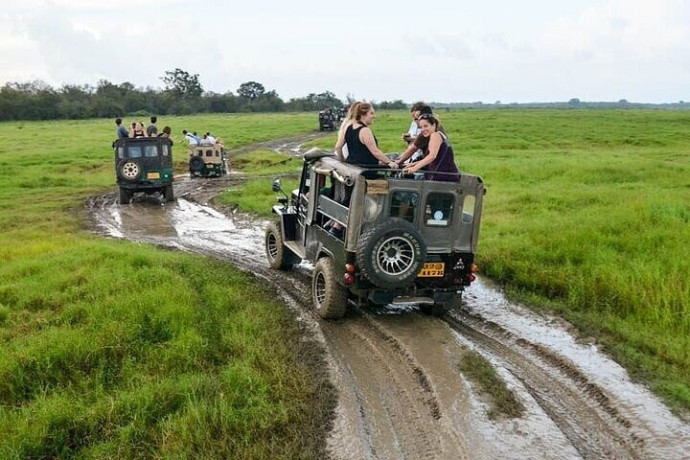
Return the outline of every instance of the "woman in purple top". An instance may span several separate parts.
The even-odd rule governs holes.
[[[454,160],[454,154],[452,149],[445,134],[439,130],[440,122],[433,114],[421,114],[418,120],[421,133],[417,140],[396,162],[400,165],[405,160],[409,153],[413,153],[414,149],[421,148],[424,154],[423,159],[405,166],[403,172],[407,174],[413,174],[421,170],[425,173],[425,178],[430,180],[443,181],[459,181],[459,172]]]

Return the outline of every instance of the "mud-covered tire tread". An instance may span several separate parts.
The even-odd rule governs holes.
[[[387,221],[364,229],[360,236],[356,254],[357,264],[362,275],[375,285],[385,288],[396,288],[409,286],[414,283],[417,275],[423,267],[426,257],[426,246],[421,235],[411,223],[403,219],[397,218],[392,218]],[[391,275],[378,271],[376,267],[376,253],[380,242],[392,236],[396,236],[406,239],[414,249],[414,258],[408,269],[402,275]]]
[[[333,261],[330,257],[323,257],[317,261],[313,272],[312,285],[312,295],[315,308],[320,317],[327,319],[336,319],[341,318],[345,315],[347,308],[347,294],[345,288],[336,281],[337,276]]]
[[[289,270],[302,260],[290,250],[284,244],[279,222],[275,221],[268,224],[265,231],[265,250],[268,261],[271,268],[279,270]]]
[[[166,202],[171,202],[175,200],[173,186],[174,185],[170,184],[164,187],[163,194]]]
[[[125,188],[120,187],[119,190],[119,201],[121,205],[128,204],[130,204],[131,201],[133,196],[133,192]]]

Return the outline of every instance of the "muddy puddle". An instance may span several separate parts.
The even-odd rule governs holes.
[[[130,206],[119,206],[115,193],[91,198],[86,204],[95,231],[105,236],[175,248],[225,260],[272,283],[327,353],[327,373],[339,393],[333,428],[326,436],[327,450],[333,459],[541,459],[616,458],[682,459],[690,456],[690,426],[671,414],[648,390],[630,380],[626,372],[593,344],[577,338],[564,321],[541,316],[506,300],[501,291],[481,277],[464,295],[463,307],[439,319],[422,315],[414,305],[396,306],[373,312],[352,309],[342,321],[324,322],[312,314],[310,294],[310,266],[304,263],[289,273],[270,270],[264,254],[263,231],[266,222],[211,206],[212,197],[239,180],[233,175],[209,180],[178,177],[175,183],[176,202],[163,204],[157,197],[136,198]],[[526,408],[523,417],[489,420],[486,400],[457,368],[467,349],[476,350],[488,360]],[[287,154],[298,154],[302,138],[266,145]]]

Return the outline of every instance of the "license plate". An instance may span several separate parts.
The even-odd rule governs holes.
[[[421,271],[418,276],[421,277],[444,277],[444,262],[436,262],[434,263],[425,263]]]
[[[160,173],[158,172],[150,172],[147,174],[147,178],[150,179],[160,179]]]

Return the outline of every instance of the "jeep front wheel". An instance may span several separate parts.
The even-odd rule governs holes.
[[[265,231],[265,248],[268,261],[271,268],[281,270],[287,270],[296,264],[301,260],[289,250],[284,244],[279,222],[270,222]]]
[[[426,257],[426,247],[420,234],[410,222],[399,218],[392,218],[380,224],[364,230],[360,238],[357,250],[357,263],[362,274],[375,285],[386,288],[396,288],[411,285],[422,268]]]
[[[343,317],[346,311],[346,291],[337,281],[337,275],[331,258],[327,257],[322,257],[316,264],[313,272],[312,289],[314,304],[317,312],[323,319],[335,319]]]

